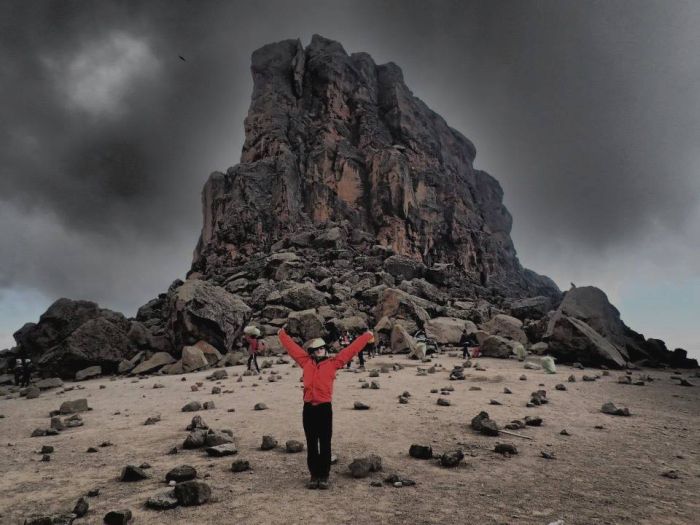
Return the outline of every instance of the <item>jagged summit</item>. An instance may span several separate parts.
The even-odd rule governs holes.
[[[299,40],[288,40],[264,46],[252,54],[253,95],[245,126],[245,139],[240,164],[223,173],[212,174],[203,191],[204,225],[194,257],[193,270],[203,275],[227,274],[250,256],[284,245],[296,234],[342,226],[351,244],[380,245],[432,267],[447,267],[475,286],[496,288],[503,296],[560,295],[553,281],[521,268],[510,236],[512,217],[502,203],[503,191],[494,177],[473,167],[476,150],[473,144],[421,101],[406,87],[400,67],[392,63],[377,65],[367,53],[348,54],[339,43],[315,34],[306,49]]]

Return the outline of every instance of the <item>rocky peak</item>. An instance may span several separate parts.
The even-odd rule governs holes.
[[[495,289],[503,296],[560,295],[554,282],[520,267],[510,236],[512,217],[502,203],[503,191],[495,178],[472,167],[476,152],[474,145],[422,102],[407,88],[400,68],[392,63],[377,65],[368,53],[347,54],[340,43],[315,35],[305,49],[299,40],[288,40],[264,46],[253,53],[251,68],[254,84],[250,108],[245,123],[245,140],[240,163],[223,173],[212,173],[203,191],[204,224],[191,269],[205,277],[228,273],[253,255],[268,252],[296,234],[339,226],[364,238],[367,245],[381,245],[430,267],[446,265],[467,284]]]

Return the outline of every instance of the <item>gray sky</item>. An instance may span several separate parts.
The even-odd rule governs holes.
[[[10,334],[26,321],[34,320],[59,296],[90,299],[129,315],[187,271],[201,224],[200,191],[209,173],[238,163],[243,138],[243,122],[251,96],[250,57],[253,50],[272,41],[300,37],[305,46],[314,32],[341,42],[348,52],[367,51],[379,63],[393,61],[401,67],[410,89],[477,145],[477,165],[500,180],[514,221],[513,238],[522,264],[555,279],[560,286],[591,284],[604,288],[631,328],[700,356],[700,336],[693,328],[700,310],[700,58],[700,3],[675,1],[561,1],[231,2],[217,1],[89,2],[16,0],[0,3],[0,348],[12,345]]]

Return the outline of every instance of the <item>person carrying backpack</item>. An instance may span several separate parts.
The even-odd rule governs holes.
[[[310,480],[307,484],[307,488],[325,490],[329,488],[329,478],[331,459],[332,417],[332,405],[333,387],[337,370],[342,369],[356,354],[360,352],[373,336],[372,332],[367,332],[360,336],[334,356],[329,356],[325,341],[320,338],[313,339],[308,345],[308,352],[296,343],[282,328],[278,333],[281,344],[302,370],[304,387],[302,421],[307,443],[307,464],[310,474]]]
[[[254,334],[249,335],[245,335],[245,339],[248,345],[249,357],[247,363],[247,369],[252,370],[251,364],[254,364],[256,370],[259,375],[260,369],[257,360],[257,354],[261,352],[264,348],[264,343]]]

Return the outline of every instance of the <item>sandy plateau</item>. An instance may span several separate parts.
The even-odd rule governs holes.
[[[333,468],[330,491],[307,491],[306,453],[285,453],[283,446],[288,439],[304,440],[301,418],[302,398],[299,369],[288,364],[272,366],[283,379],[268,383],[266,374],[237,381],[245,367],[227,367],[229,378],[218,382],[205,379],[212,371],[176,376],[102,378],[79,383],[85,390],[48,390],[35,399],[0,399],[0,523],[21,524],[29,515],[70,512],[78,498],[99,487],[100,495],[88,499],[90,511],[74,523],[100,524],[107,511],[129,507],[134,515],[133,524],[320,523],[384,523],[547,524],[563,519],[565,524],[692,524],[700,520],[700,381],[687,371],[681,373],[696,387],[680,387],[673,371],[634,371],[655,378],[644,386],[622,385],[616,379],[625,372],[575,369],[560,365],[556,375],[526,369],[516,360],[478,359],[485,371],[466,370],[465,381],[448,381],[449,371],[462,360],[444,355],[433,360],[445,367],[428,376],[416,376],[416,362],[400,357],[378,356],[368,362],[368,369],[400,363],[406,368],[379,375],[380,389],[362,389],[360,379],[370,380],[367,373],[339,372],[335,387],[333,452],[340,458]],[[212,489],[212,501],[202,506],[160,511],[145,509],[145,500],[166,488],[164,476],[172,467],[185,464],[193,466]],[[212,429],[232,429],[239,451],[236,456],[213,459],[200,450],[181,450],[193,414],[180,411],[183,405],[192,401],[214,401],[216,408],[198,412]],[[86,397],[92,410],[82,414],[85,424],[51,437],[29,437],[36,427],[49,427],[49,413],[64,401]],[[483,409],[501,425],[530,414],[543,417],[543,425],[517,431],[533,441],[508,436],[488,437],[472,431],[468,422]],[[466,460],[455,469],[442,468],[437,461],[412,459],[407,453],[412,443],[431,445],[437,454],[460,447]],[[382,457],[384,470],[363,479],[352,479],[347,470],[351,460],[372,453]],[[150,479],[131,483],[117,481],[124,465],[150,463]],[[394,472],[417,482],[413,487],[370,486]],[[630,409],[632,417],[618,417],[600,413],[606,400]],[[531,391],[545,388],[550,403],[527,409]],[[269,451],[259,450],[263,433],[275,436],[283,447]],[[520,453],[507,457],[494,452],[495,444],[512,442]],[[229,470],[234,459],[248,459],[253,470],[236,474]],[[41,461],[42,444],[56,448],[49,462]],[[450,385],[455,388],[448,397],[429,392]],[[412,394],[407,404],[399,404],[398,397],[405,390]],[[144,427],[145,419],[160,414],[161,422]],[[355,400],[369,404],[370,410],[353,410]],[[581,382],[582,374],[602,376],[594,382]],[[211,388],[217,386],[234,392],[211,395]],[[437,406],[437,397],[449,398],[451,406]],[[257,402],[267,403],[268,410],[252,410]],[[197,392],[190,391],[195,382],[205,383]],[[552,453],[556,459],[543,459],[542,451]],[[176,455],[166,454],[175,445],[180,449]],[[662,475],[677,470],[676,480]],[[564,383],[566,391],[555,390],[556,383]],[[566,381],[574,373],[577,382]],[[114,445],[98,447],[107,440]],[[85,452],[95,446],[98,453]]]

